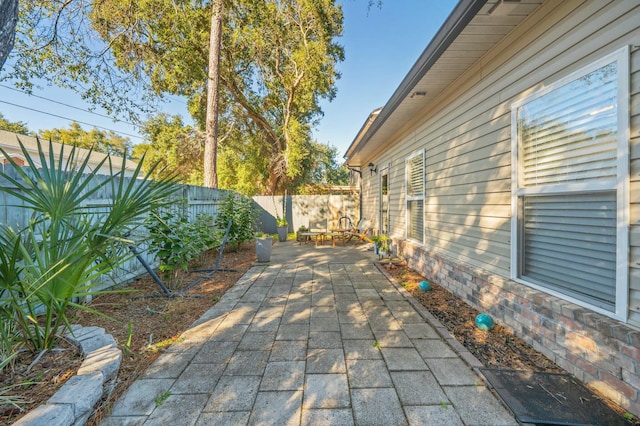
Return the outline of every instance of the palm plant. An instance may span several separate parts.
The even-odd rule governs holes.
[[[19,142],[28,166],[20,167],[4,150],[0,150],[8,160],[14,173],[0,172],[3,182],[0,189],[22,201],[22,207],[33,212],[29,224],[16,232],[4,225],[0,231],[0,315],[15,323],[25,343],[35,350],[47,349],[53,346],[61,327],[68,328],[70,324],[65,313],[72,306],[89,309],[73,301],[95,293],[95,285],[111,271],[126,262],[132,255],[127,249],[127,235],[141,224],[141,219],[151,211],[166,203],[175,188],[173,176],[150,180],[156,166],[143,175],[142,169],[143,159],[129,178],[125,178],[126,161],[123,157],[121,168],[114,168],[109,155],[91,170],[87,167],[91,153],[81,159],[76,148],[72,147],[66,160],[63,146],[56,160],[51,142],[48,157],[38,140],[38,155],[41,166],[37,166],[20,140]],[[100,193],[110,193],[110,201],[101,203],[90,203]],[[101,175],[97,173],[107,161],[111,175]]]

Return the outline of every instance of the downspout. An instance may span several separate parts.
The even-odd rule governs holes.
[[[358,210],[358,221],[356,221],[357,224],[362,217],[362,170],[353,166],[349,166],[348,164],[345,164],[349,171],[353,173],[358,173],[359,177],[360,176],[358,188],[359,197]]]

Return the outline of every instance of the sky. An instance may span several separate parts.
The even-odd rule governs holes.
[[[319,142],[337,147],[341,158],[344,154],[373,109],[384,106],[453,9],[457,1],[453,0],[383,0],[382,5],[369,7],[367,0],[342,0],[344,19],[343,35],[336,40],[345,48],[345,60],[337,65],[342,77],[337,82],[337,96],[330,102],[323,100],[321,105],[324,115],[313,131],[313,138]],[[136,144],[144,141],[135,126],[86,112],[91,107],[72,91],[46,86],[34,91],[32,96],[16,91],[6,82],[0,82],[0,112],[7,120],[24,122],[30,130],[58,128],[68,128],[70,121],[77,120],[85,130],[96,128],[116,131]],[[169,102],[160,107],[161,112],[181,115],[190,123],[184,100],[170,95]],[[99,109],[95,109],[95,113],[106,114]],[[76,107],[71,108],[62,103]]]

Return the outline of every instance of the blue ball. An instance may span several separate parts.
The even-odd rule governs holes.
[[[485,331],[489,331],[492,330],[495,325],[493,318],[489,315],[485,313],[480,313],[482,314],[477,315],[475,319],[476,326],[481,330]]]
[[[431,286],[429,282],[425,281],[421,281],[419,284],[419,286],[420,290],[424,291],[428,291],[431,290]]]

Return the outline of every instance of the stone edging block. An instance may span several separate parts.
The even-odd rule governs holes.
[[[64,336],[79,347],[84,357],[84,360],[75,376],[70,379],[44,404],[31,411],[14,424],[20,426],[31,426],[42,425],[55,426],[84,425],[93,411],[93,408],[103,395],[105,383],[116,376],[122,360],[122,351],[118,349],[114,338],[105,332],[103,328],[94,326],[84,327],[77,325],[73,325],[70,332]]]

